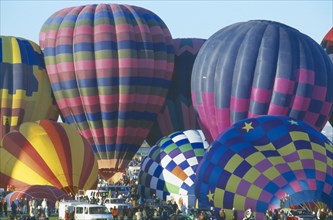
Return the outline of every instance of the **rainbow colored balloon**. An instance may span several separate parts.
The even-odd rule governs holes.
[[[231,217],[231,210],[235,207],[241,219],[243,212],[250,208],[255,212],[255,219],[264,219],[264,212],[269,209],[278,209],[282,205],[280,200],[284,201],[287,207],[294,205],[303,205],[309,203],[325,203],[329,209],[333,209],[333,144],[322,134],[305,122],[282,116],[260,116],[239,121],[220,134],[205,154],[197,169],[197,178],[195,184],[195,193],[201,206],[214,206],[218,211],[221,207],[227,210],[227,215]],[[286,201],[286,195],[290,195]]]
[[[188,131],[175,132],[163,138],[154,146],[150,150],[148,156],[143,159],[138,176],[139,182],[139,192],[143,198],[151,198],[154,194],[159,198],[165,200],[167,195],[171,193],[179,195],[194,195],[194,186],[193,184],[196,177],[196,168],[203,156],[206,148],[208,144],[200,130],[186,130]]]
[[[156,144],[158,140],[174,132],[195,129],[200,129],[197,116],[192,103],[191,92],[191,78],[193,65],[196,57],[199,50],[206,40],[205,39],[191,38],[179,38],[173,39],[173,43],[175,52],[175,62],[173,78],[171,84],[166,100],[165,106],[162,109],[158,115],[157,120],[154,124],[146,141],[152,146]]]
[[[210,144],[223,130],[240,120],[261,115],[276,115],[287,116],[307,122],[313,126],[319,131],[324,127],[332,110],[333,94],[333,65],[329,58],[320,45],[306,35],[291,27],[277,22],[260,20],[255,20],[246,22],[235,23],[222,29],[209,38],[200,50],[194,63],[191,82],[192,97],[193,105],[198,114],[201,128]]]
[[[89,141],[97,157],[100,173],[105,179],[109,179],[116,172],[124,170],[149,133],[158,113],[164,104],[173,74],[174,54],[171,35],[166,25],[157,15],[150,11],[136,6],[112,4],[98,4],[66,8],[55,13],[44,23],[40,33],[40,44],[45,54],[46,66],[56,100],[65,121],[70,124],[75,124],[81,134]]]
[[[44,57],[38,45],[31,41],[26,39],[10,36],[0,36],[0,121],[0,139],[9,132],[18,128],[21,123],[31,121],[36,121],[42,119],[48,119],[57,120],[59,113],[54,101],[50,84],[45,68]]]
[[[96,187],[98,173],[97,160],[88,142],[75,131],[74,127],[64,123],[58,123],[48,120],[41,120],[37,122],[28,122],[24,123],[20,126],[18,131],[11,132],[4,136],[0,149],[0,187],[5,187],[10,184],[16,188],[33,185],[46,185],[53,186],[75,195],[79,189],[88,189]]]

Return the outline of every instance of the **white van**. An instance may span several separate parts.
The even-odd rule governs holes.
[[[59,219],[61,220],[65,219],[65,214],[67,209],[68,211],[68,213],[70,213],[74,211],[74,207],[81,204],[88,204],[84,202],[72,201],[60,201],[59,204]]]
[[[101,205],[89,204],[82,204],[75,206],[75,219],[82,220],[88,219],[91,220],[97,219],[102,220],[100,219],[107,220],[113,220],[113,216],[112,215],[105,206]]]

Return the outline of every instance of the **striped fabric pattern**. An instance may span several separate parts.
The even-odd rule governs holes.
[[[167,96],[165,105],[158,115],[157,120],[154,124],[146,140],[151,146],[155,145],[159,139],[174,132],[195,129],[200,129],[197,117],[192,103],[191,92],[191,78],[193,65],[196,57],[199,50],[206,40],[197,38],[175,38],[173,42],[175,53],[175,63],[173,77],[169,91]]]
[[[56,187],[74,195],[78,189],[89,189],[96,186],[98,170],[97,160],[89,144],[84,138],[80,136],[72,126],[64,123],[58,123],[48,120],[41,120],[36,122],[28,122],[24,123],[20,126],[18,131],[11,132],[4,136],[0,150],[0,186],[4,187],[8,185],[13,185],[17,188],[29,185],[48,185]]]
[[[10,36],[0,36],[0,121],[0,139],[7,133],[18,128],[21,123],[31,121],[36,121],[42,119],[49,119],[56,120],[58,116],[58,110],[55,104],[49,80],[45,68],[44,57],[38,45],[31,41],[26,39]]]
[[[48,209],[50,210],[54,210],[56,201],[61,201],[62,199],[67,200],[72,200],[72,197],[71,197],[63,191],[55,187],[46,185],[35,185],[31,186],[26,186],[9,193],[4,198],[5,201],[7,201],[7,204],[12,204],[13,201],[22,199],[27,199],[28,201],[33,198],[36,199],[42,200],[46,197],[48,204]]]
[[[171,81],[174,62],[174,55],[171,35],[167,27],[161,19],[149,10],[129,5],[107,4],[97,4],[66,8],[55,13],[44,23],[40,33],[40,44],[45,54],[46,66],[56,100],[62,115],[66,122],[75,125],[92,146],[93,150],[98,158],[99,169],[120,169],[125,168],[139,148],[148,134],[164,102]]]
[[[242,213],[250,207],[256,214],[256,219],[264,219],[265,212],[270,209],[274,210],[280,207],[280,200],[288,193],[290,197],[290,205],[297,205],[314,202],[324,202],[329,209],[333,209],[333,143],[307,123],[284,116],[260,116],[239,121],[219,135],[202,159],[197,169],[197,178],[195,184],[195,193],[200,204],[207,207],[212,205],[217,209],[226,208],[231,216],[232,207]]]
[[[324,49],[330,58],[330,59],[333,63],[333,26],[328,32],[323,39],[321,43],[321,45]],[[331,114],[329,121],[333,127],[333,115]]]
[[[166,199],[166,196],[172,193],[180,195],[194,195],[194,189],[193,184],[196,177],[196,169],[198,164],[203,156],[205,151],[205,147],[207,144],[200,133],[202,131],[196,130],[187,130],[180,132],[175,132],[163,138],[154,146],[150,149],[148,156],[143,159],[138,176],[139,182],[139,192],[143,198],[151,198],[154,194],[161,199]]]
[[[240,120],[261,115],[276,115],[287,116],[307,122],[319,130],[324,127],[331,113],[333,98],[333,65],[326,53],[313,39],[293,28],[277,22],[254,20],[255,21],[242,22],[231,25],[222,29],[209,38],[200,50],[194,64],[192,75],[192,101],[200,119],[201,128],[210,144],[225,128]]]

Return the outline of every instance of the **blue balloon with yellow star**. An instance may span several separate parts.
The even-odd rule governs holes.
[[[264,219],[264,214],[266,210],[293,206],[318,205],[333,209],[333,144],[322,134],[305,122],[288,117],[280,116],[261,116],[254,118],[250,118],[237,122],[219,135],[205,154],[197,169],[197,178],[195,182],[195,191],[200,207],[215,207],[215,209],[226,209],[227,215],[232,216],[232,208],[237,209],[241,218],[245,210],[251,208],[255,215],[255,219]]]

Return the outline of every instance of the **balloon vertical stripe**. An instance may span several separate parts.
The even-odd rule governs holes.
[[[38,175],[46,181],[50,181],[50,184],[57,186],[60,186],[61,184],[54,174],[50,169],[45,162],[41,157],[33,146],[28,142],[26,140],[23,135],[19,135],[16,131],[11,134],[17,136],[15,139],[4,139],[2,143],[3,146],[11,146],[7,150],[11,158],[19,157],[20,162],[28,166],[28,168],[35,172],[38,171]],[[0,172],[10,175],[7,170],[12,169],[15,164],[10,165],[4,163],[1,168],[5,169],[7,172]],[[23,182],[26,178],[24,175],[15,177],[13,178],[20,178]],[[5,157],[5,154],[0,156]],[[8,157],[6,160],[2,160],[4,161],[8,160]],[[24,154],[24,156],[21,155]]]
[[[28,185],[51,185],[70,193],[75,194],[78,189],[89,189],[96,186],[98,169],[96,158],[88,142],[77,133],[74,128],[67,124],[54,122],[47,120],[42,120],[37,122],[30,122],[24,123],[20,126],[19,131],[11,132],[3,138],[0,157],[1,161],[0,174],[0,185],[13,185],[16,187],[20,187]]]
[[[65,178],[67,183],[71,186],[73,185],[73,181],[71,178],[73,175],[72,170],[71,158],[73,157],[71,151],[68,150],[66,146],[71,146],[71,145],[68,138],[62,138],[65,137],[70,133],[60,126],[62,125],[61,124],[55,123],[50,123],[47,121],[39,121],[39,126],[48,134],[53,146],[58,158],[63,158],[65,159],[59,161],[61,165],[61,169],[67,171],[63,174],[65,174]]]

